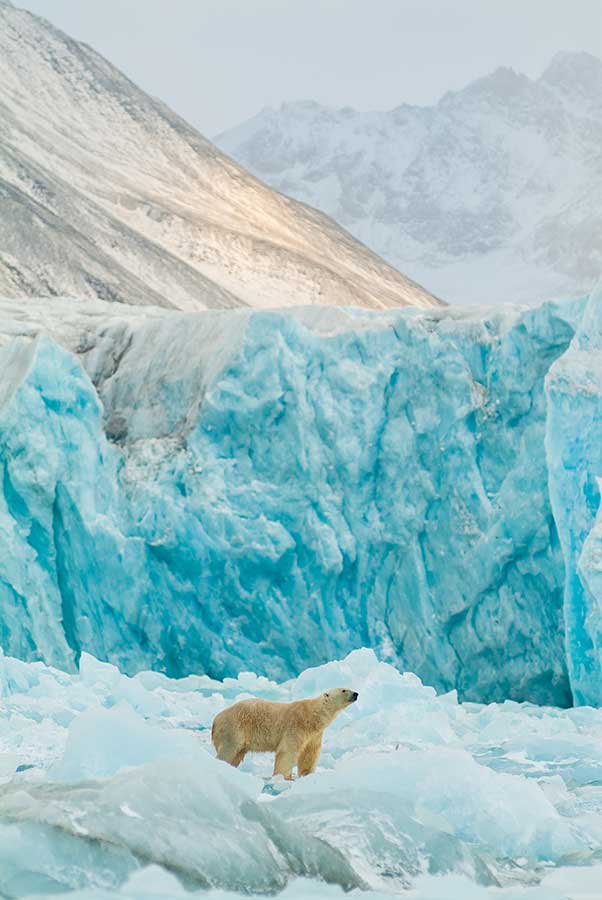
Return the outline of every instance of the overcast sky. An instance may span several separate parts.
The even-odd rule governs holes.
[[[147,91],[161,98],[209,137],[244,120],[263,108],[286,100],[313,99],[332,105],[364,109],[391,108],[403,102],[434,103],[447,89],[455,89],[503,64],[533,76],[539,75],[557,50],[586,50],[602,57],[602,0],[104,0],[97,2],[70,0],[13,0],[97,49]]]

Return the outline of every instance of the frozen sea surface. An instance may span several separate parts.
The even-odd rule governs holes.
[[[69,893],[72,898],[177,897],[190,890],[217,900],[245,893],[280,894],[288,900],[343,897],[343,889],[380,896],[402,894],[410,900],[449,900],[599,898],[602,881],[602,711],[587,707],[567,710],[512,702],[486,705],[458,702],[455,692],[439,695],[412,674],[402,674],[365,648],[280,684],[247,672],[219,683],[203,675],[174,680],[152,671],[128,677],[83,653],[78,674],[68,674],[44,665],[3,657],[0,666],[0,895],[8,897]],[[213,715],[238,698],[254,696],[285,700],[313,695],[335,684],[354,686],[361,697],[327,732],[318,772],[291,784],[271,777],[271,756],[249,756],[238,771],[214,759],[209,738]]]

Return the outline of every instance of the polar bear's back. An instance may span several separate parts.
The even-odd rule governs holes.
[[[324,727],[317,719],[314,710],[319,702],[315,699],[303,700],[290,703],[270,701],[259,699],[247,699],[236,703],[216,716],[212,730],[212,740],[216,746],[225,744],[244,747],[246,752],[276,752],[284,736],[295,738],[300,734],[308,735]]]
[[[244,746],[247,752],[275,752],[281,741],[291,704],[257,699],[247,699],[236,703],[218,714],[213,722],[212,737],[215,744],[224,743],[233,743]]]

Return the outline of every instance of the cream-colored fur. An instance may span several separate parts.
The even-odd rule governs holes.
[[[274,775],[281,774],[289,781],[292,777],[292,769],[296,765],[300,776],[309,774],[315,770],[321,749],[323,731],[342,710],[357,699],[358,694],[350,689],[334,688],[317,697],[288,703],[275,702],[258,699],[243,700],[220,712],[214,720],[212,728],[212,739],[218,758],[238,767],[248,752],[275,752]]]

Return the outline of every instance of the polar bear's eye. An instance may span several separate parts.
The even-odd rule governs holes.
[[[327,691],[325,694],[325,697],[329,698],[327,697],[329,697],[329,693]]]

